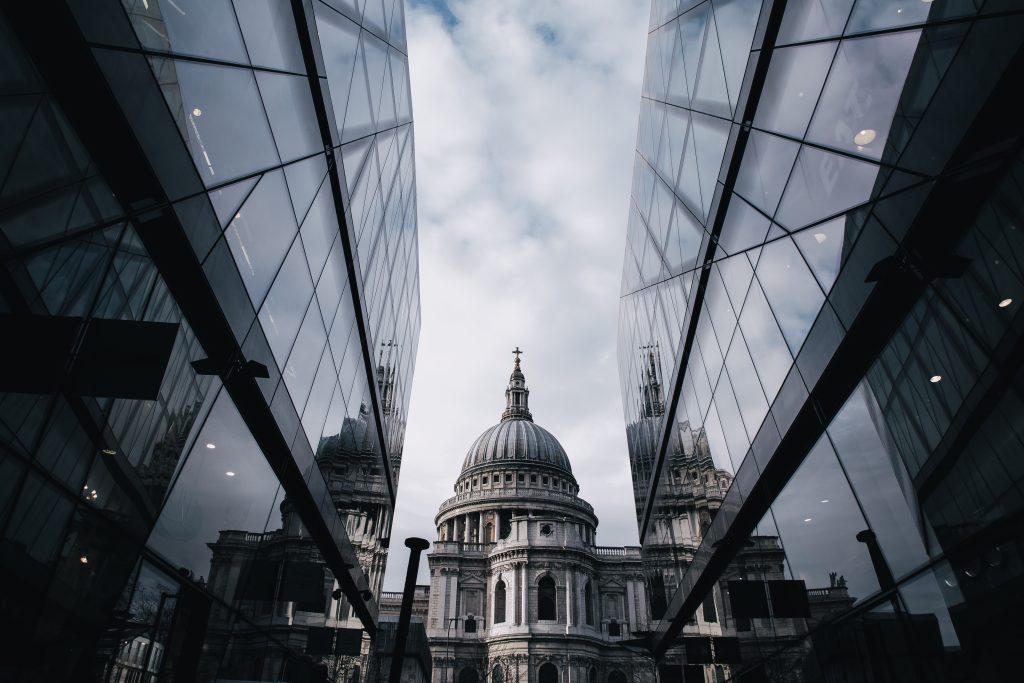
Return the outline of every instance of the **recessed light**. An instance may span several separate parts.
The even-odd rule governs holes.
[[[80,556],[79,560],[81,564],[88,564],[88,557],[84,555],[83,555],[81,556]]]
[[[228,471],[224,473],[229,477],[233,477],[235,476],[235,472],[231,471]]]
[[[197,107],[192,110],[193,117],[194,116],[199,118],[202,114],[202,110]]]
[[[953,588],[956,586],[955,582],[954,582],[950,579],[946,578],[948,579],[944,579],[944,582],[948,587]]]
[[[211,450],[216,448],[216,446],[215,444],[211,442],[212,443],[206,443],[205,446],[207,449],[211,449]]]
[[[101,448],[101,453],[105,455],[116,455],[117,451],[115,449],[109,448],[103,448],[102,450]]]
[[[932,383],[937,383],[941,381],[943,376],[939,375],[934,375],[930,377],[929,381]]]
[[[820,502],[824,504],[825,503],[829,503],[830,501],[830,499],[822,499]]]
[[[814,234],[814,237],[816,241],[820,244],[827,240],[827,236],[825,233],[819,232]]]
[[[804,523],[810,523],[812,520],[812,518],[806,518],[802,521],[804,521]]]
[[[1013,303],[1013,299],[1011,298],[1006,298],[1002,300],[1001,300],[998,305],[1001,308],[1005,308],[1009,306]]]
[[[902,14],[902,10],[903,11],[900,7],[900,9],[897,9],[897,14]]]
[[[873,129],[863,129],[854,136],[853,140],[856,145],[861,146],[869,144],[876,139],[877,132]]]

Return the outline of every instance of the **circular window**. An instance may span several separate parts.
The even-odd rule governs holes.
[[[542,524],[540,528],[540,533],[545,536],[548,536],[552,534],[552,527],[548,524]]]

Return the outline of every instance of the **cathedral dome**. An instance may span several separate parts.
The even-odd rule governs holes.
[[[567,454],[556,438],[545,429],[534,423],[528,405],[529,392],[520,365],[517,348],[515,364],[506,392],[506,407],[500,422],[486,430],[474,441],[465,458],[460,477],[470,471],[498,464],[502,466],[519,465],[526,467],[540,467],[558,470],[562,474],[572,477],[572,470]]]
[[[527,419],[507,419],[484,431],[475,441],[467,454],[462,467],[462,473],[481,465],[496,463],[507,465],[515,463],[546,466],[562,470],[571,476],[571,466],[566,452],[554,436],[545,429]]]

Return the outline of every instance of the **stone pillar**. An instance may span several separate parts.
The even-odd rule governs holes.
[[[478,530],[477,543],[484,543],[484,514],[482,511],[478,513]]]
[[[579,578],[580,576],[579,588],[576,593],[576,603],[578,607],[579,623],[581,625],[587,625],[585,597],[585,589],[588,579],[588,575],[580,573]]]
[[[518,625],[518,619],[517,587],[518,579],[516,566],[512,564],[510,572],[502,573],[506,584],[506,624],[511,625]]]
[[[450,585],[448,591],[450,595],[449,612],[448,619],[454,619],[457,615],[458,589],[458,577],[457,573],[453,571],[449,576]],[[448,625],[446,622],[445,626],[447,630]],[[453,627],[458,628],[457,624]]]
[[[521,584],[522,592],[521,596],[522,618],[522,624],[525,625],[529,623],[528,612],[528,596],[529,594],[527,578],[527,563],[523,562],[521,566]]]
[[[636,585],[636,589],[638,596],[638,601],[641,607],[640,609],[639,616],[641,619],[640,628],[646,629],[648,625],[647,616],[647,599],[645,591],[645,584],[642,578],[638,578]]]
[[[565,607],[566,627],[574,626],[573,617],[574,589],[572,572],[571,568],[567,565],[566,572]]]
[[[634,581],[630,579],[627,579],[626,586],[626,598],[628,602],[626,613],[628,617],[631,630],[636,627],[636,615],[634,593]]]
[[[470,542],[470,517],[468,513],[464,515],[463,528],[463,536],[462,540],[466,543]]]

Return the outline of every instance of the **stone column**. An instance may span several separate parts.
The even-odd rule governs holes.
[[[484,514],[482,511],[478,513],[478,530],[477,543],[484,543]]]
[[[626,580],[626,599],[629,603],[626,607],[626,613],[629,617],[631,630],[637,624],[637,615],[636,602],[633,598],[633,582],[630,580]]]
[[[450,588],[450,596],[449,612],[448,619],[454,619],[457,615],[458,589],[458,574],[454,571],[448,576],[451,583]],[[457,624],[453,627],[458,628]],[[448,625],[446,622],[446,629]]]
[[[574,588],[571,568],[567,564],[566,573],[566,583],[565,608],[566,626],[567,628],[573,626],[573,614]]]
[[[517,586],[518,582],[517,569],[516,565],[512,565],[510,572],[504,574],[506,586],[506,623],[510,625],[516,625],[519,623],[518,619]]]
[[[463,542],[467,543],[470,542],[470,517],[468,513],[464,514],[463,531]]]
[[[525,625],[529,623],[528,612],[528,596],[529,594],[527,578],[527,563],[523,562],[521,566],[521,582],[522,592],[521,596],[522,618],[522,624]]]

